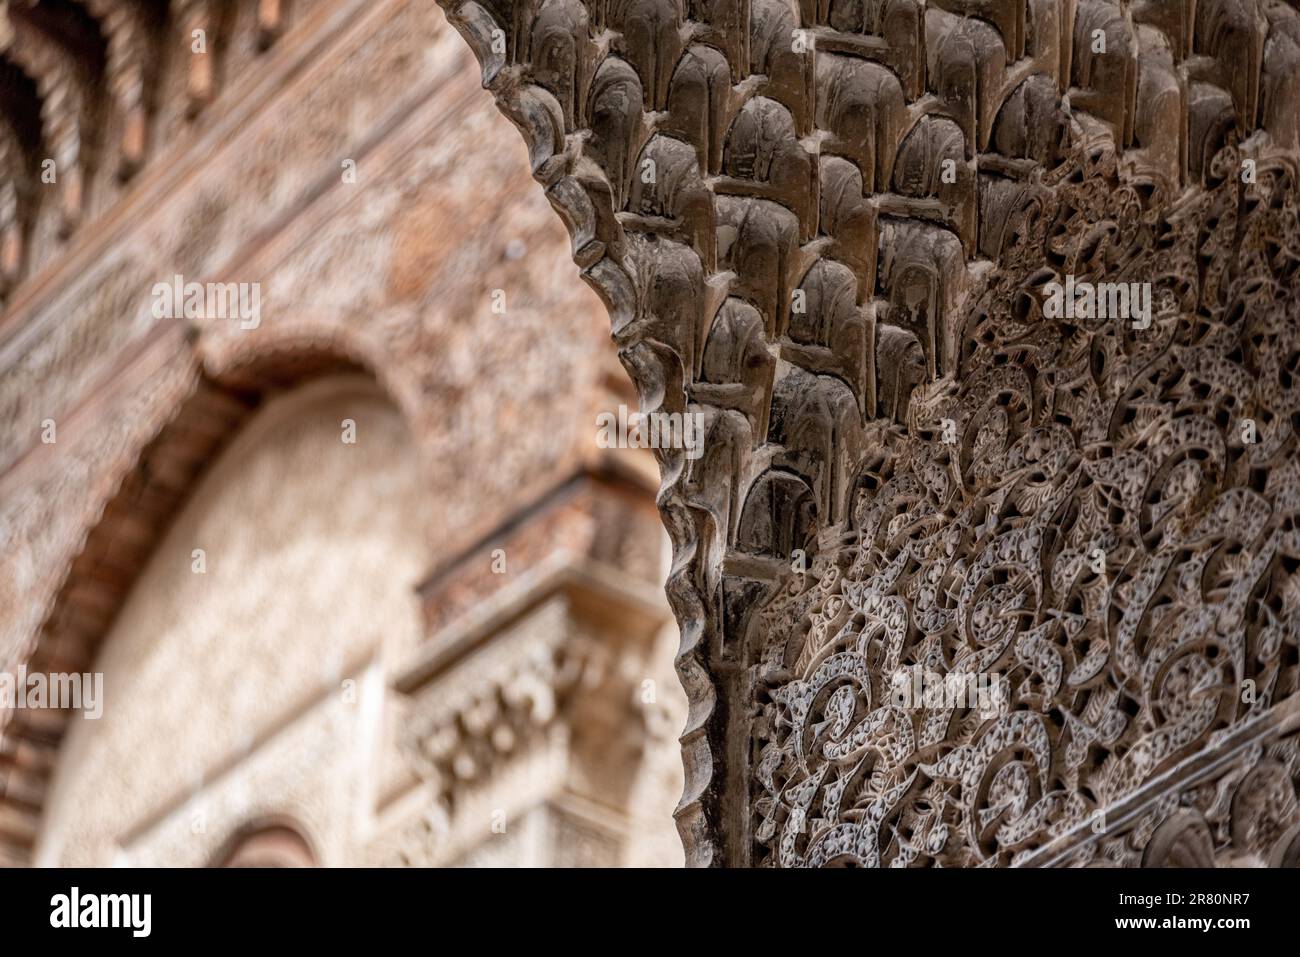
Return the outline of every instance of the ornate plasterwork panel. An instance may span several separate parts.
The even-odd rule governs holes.
[[[753,789],[757,856],[768,862],[975,865],[1034,861],[1052,839],[1103,826],[1110,810],[1240,726],[1260,719],[1296,692],[1300,484],[1293,421],[1300,399],[1293,382],[1299,316],[1295,272],[1295,167],[1288,159],[1261,160],[1262,179],[1249,189],[1238,184],[1239,154],[1227,147],[1214,157],[1223,178],[1166,209],[1117,177],[1110,161],[1068,163],[1044,180],[1049,208],[1026,238],[1031,255],[1006,255],[998,271],[973,290],[963,374],[949,389],[914,393],[926,410],[906,436],[885,437],[858,487],[847,532],[765,609]],[[1146,331],[1109,320],[1050,320],[1034,297],[1045,271],[1062,267],[1074,275],[1151,281],[1156,304]],[[995,716],[953,708],[897,708],[890,695],[889,675],[908,667],[1005,677],[1010,692]]]
[[[663,452],[661,506],[677,555],[668,590],[684,634],[678,668],[693,704],[683,743],[688,785],[678,816],[691,863],[957,865],[1078,862],[1090,852],[1127,864],[1144,848],[1163,861],[1191,840],[1200,853],[1288,856],[1272,834],[1295,818],[1290,726],[1278,713],[1297,688],[1296,392],[1300,18],[1291,4],[1245,0],[1121,4],[1107,0],[717,0],[444,0],[444,8],[481,59],[484,83],[527,138],[534,174],[569,227],[582,275],[604,296],[622,356],[648,409],[701,411],[709,427],[703,457]],[[1169,838],[1172,808],[1198,800],[1197,760],[1248,728],[1277,786],[1266,840],[1243,839],[1222,806],[1203,808],[1192,838]],[[1004,680],[996,712],[891,705],[884,682],[904,667]],[[1075,289],[1124,283],[1132,302],[1076,300]],[[1252,772],[1218,780],[1220,806],[1238,787]]]

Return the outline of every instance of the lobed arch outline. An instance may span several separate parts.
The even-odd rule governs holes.
[[[997,266],[1047,257],[1047,245],[1029,242],[1051,225],[1053,172],[1072,162],[1098,194],[1122,186],[1157,204],[1199,198],[1225,178],[1220,162],[1246,157],[1287,170],[1278,177],[1288,190],[1300,139],[1292,74],[1300,64],[1296,8],[1217,0],[1134,11],[1102,0],[1013,0],[991,4],[890,0],[868,7],[816,0],[438,0],[480,61],[484,86],[527,141],[533,175],[570,231],[575,262],[609,310],[613,337],[646,411],[700,411],[707,422],[704,454],[696,463],[662,450],[660,508],[675,551],[667,595],[683,632],[677,665],[692,706],[682,741],[687,786],[676,815],[690,866],[747,865],[752,858],[751,773],[759,755],[753,732],[755,643],[763,638],[756,613],[790,578],[785,544],[832,545],[848,532],[858,475],[874,449],[934,438],[938,412],[959,392],[970,391],[968,339],[996,286]],[[868,359],[853,382],[836,363],[836,341],[791,342],[789,292],[825,259],[849,267],[862,316],[841,322],[842,343],[861,335]],[[775,530],[764,547],[743,547],[749,491],[777,473],[804,484],[815,509],[806,543],[787,543]],[[933,183],[943,143],[951,122],[963,139],[957,182],[936,197],[900,195],[892,183],[897,150],[916,145]],[[710,354],[738,359],[722,382],[706,374]],[[742,335],[744,308],[756,310],[755,333]],[[1111,40],[1099,53],[1089,48],[1094,28]],[[1229,123],[1215,121],[1221,100],[1232,108]],[[1052,265],[1083,272],[1092,266],[1081,260]],[[843,23],[846,8],[864,22]]]

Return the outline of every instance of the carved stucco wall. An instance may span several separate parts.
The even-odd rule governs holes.
[[[42,193],[20,269],[6,276],[0,347],[0,457],[0,662],[49,670],[90,670],[100,650],[126,667],[169,600],[157,575],[135,589],[143,564],[172,520],[203,525],[203,510],[176,512],[195,480],[258,410],[284,388],[338,367],[368,371],[404,421],[428,525],[398,500],[377,528],[407,521],[393,541],[393,585],[359,574],[376,589],[407,587],[410,536],[423,533],[417,593],[421,648],[394,668],[362,671],[382,692],[388,764],[356,794],[319,807],[306,784],[285,778],[281,753],[319,754],[321,766],[344,771],[358,712],[331,696],[301,704],[313,720],[289,721],[243,759],[214,742],[201,761],[208,779],[147,795],[125,777],[104,788],[124,796],[124,818],[101,806],[74,835],[79,793],[113,777],[113,763],[87,757],[86,780],[60,756],[68,715],[54,712],[0,714],[0,861],[27,864],[50,811],[47,860],[86,836],[98,861],[112,835],[135,861],[208,863],[245,812],[282,814],[300,798],[327,819],[310,838],[322,862],[450,863],[471,858],[514,782],[508,841],[525,820],[541,821],[528,861],[555,860],[560,849],[594,862],[680,863],[664,797],[681,793],[673,737],[685,706],[663,666],[662,534],[653,510],[653,462],[594,447],[594,413],[628,396],[610,351],[600,301],[576,282],[564,233],[529,179],[525,148],[479,86],[471,55],[432,4],[402,0],[306,0],[278,7],[285,16],[268,27],[269,4],[230,3],[231,18],[204,24],[220,42],[211,86],[202,59],[168,55],[207,5],[191,6],[138,35],[112,13],[135,4],[84,4],[121,55],[167,64],[149,91],[147,148],[135,158],[124,135],[132,97],[115,87],[84,124],[99,144],[91,196],[74,221],[62,224],[66,178]],[[254,330],[212,316],[191,322],[152,316],[152,284],[180,273],[188,279],[261,282],[263,323]],[[456,666],[481,640],[491,644],[513,624],[521,645],[476,687]],[[604,782],[589,773],[604,732],[573,733],[586,700],[601,702],[617,751]],[[445,744],[410,731],[445,732],[454,731],[442,758],[491,754],[464,779],[413,758]],[[147,704],[130,698],[122,726],[102,727],[118,756],[143,732]],[[187,657],[185,641],[212,637],[200,618],[159,643],[155,665]],[[286,492],[307,524],[327,521],[311,482]],[[562,775],[533,779],[522,771],[543,739]],[[232,609],[270,594],[257,578],[222,595]],[[349,802],[376,816],[363,843],[339,809]],[[96,89],[94,76],[66,75],[49,61],[50,80]],[[15,6],[21,30],[60,26]],[[301,675],[302,698],[327,660],[312,656]],[[530,668],[540,657],[547,677],[588,681],[550,689]],[[56,762],[65,769],[57,809],[46,806]],[[438,711],[452,680],[467,713]],[[509,553],[509,574],[489,573],[494,546]],[[213,826],[193,838],[194,799]],[[375,496],[366,471],[347,496]],[[45,418],[57,421],[57,443],[39,441]],[[251,709],[239,740],[270,716]],[[634,692],[653,677],[659,693],[644,703]],[[214,512],[241,507],[213,492]],[[145,764],[161,765],[171,746],[149,753]],[[308,594],[326,583],[292,575]],[[270,782],[254,807],[250,782]],[[341,176],[343,159],[356,161],[355,180]],[[553,711],[529,706],[554,691]],[[229,547],[253,529],[229,527]]]
[[[188,388],[193,354],[214,375],[269,355],[317,348],[340,352],[372,368],[421,431],[500,463],[480,475],[479,497],[505,504],[523,485],[543,486],[589,451],[589,416],[568,414],[569,402],[592,402],[605,374],[603,323],[595,297],[569,280],[564,239],[522,167],[523,150],[477,88],[462,44],[427,3],[331,3],[300,8],[303,27],[271,50],[259,73],[235,73],[228,97],[194,129],[160,145],[161,157],[130,185],[106,221],[77,235],[61,257],[13,293],[3,323],[3,420],[20,426],[0,435],[0,459],[12,484],[0,515],[9,540],[0,587],[15,614],[4,619],[0,642],[6,658],[17,655],[47,609],[40,597],[75,550],[106,473],[122,472]],[[201,319],[197,351],[182,341],[184,323],[150,315],[152,284],[173,275],[263,282],[263,324],[254,330]],[[94,425],[94,436],[60,468],[42,468],[39,423],[48,416],[64,423],[89,395],[124,406]],[[491,322],[492,290],[505,289],[508,313],[486,338],[472,320]],[[425,454],[437,478],[454,478],[468,457]],[[495,426],[513,420],[516,441],[494,447]],[[343,183],[339,167],[344,156],[358,162],[359,181]],[[65,430],[69,444],[89,429]],[[557,394],[550,376],[570,387]]]
[[[446,0],[444,6],[481,61],[485,84],[526,137],[531,171],[570,228],[574,259],[608,306],[615,339],[647,409],[702,411],[710,427],[705,457],[664,454],[662,508],[675,553],[668,592],[683,631],[678,668],[692,705],[683,745],[688,785],[678,816],[691,863],[1103,863],[1290,860],[1295,844],[1294,428],[1297,97],[1300,28],[1293,3],[1265,0],[1117,4],[1108,0],[715,0]],[[159,268],[266,277],[296,306],[252,340],[215,327],[200,330],[200,361],[221,375],[276,349],[326,342],[372,365],[413,421],[447,365],[444,332],[417,317],[444,302],[477,309],[498,280],[484,269],[476,293],[426,286],[419,253],[442,238],[499,237],[427,208],[399,235],[333,185],[339,152],[430,163],[473,190],[512,179],[505,150],[474,152],[459,110],[428,98],[458,59],[423,4],[353,5],[319,0],[258,60],[279,27],[244,29],[224,75],[241,96],[213,98],[191,71],[157,114],[173,124],[198,109],[200,128],[113,203],[43,205],[29,259],[53,256],[59,217],[101,210],[107,229],[75,235],[62,263],[14,290],[2,334],[6,415],[25,423],[72,403],[49,383],[114,380],[120,402],[141,389],[131,433],[88,438],[100,466],[53,467],[18,441],[0,451],[21,497],[5,501],[7,595],[53,594],[116,458],[129,462],[192,381],[184,347],[163,336],[123,383],[111,359],[151,330],[141,292]],[[879,685],[891,668],[923,663],[940,670],[1005,674],[1015,691],[1006,713],[986,722],[952,711],[897,713]],[[1152,325],[1046,318],[1044,284],[1065,278],[1152,284]],[[37,600],[7,621],[6,657],[22,655],[51,603]],[[512,360],[533,362],[551,384],[562,343],[543,327]],[[383,254],[358,261],[350,238],[369,223],[379,240],[365,249],[405,249],[413,268],[385,272]],[[344,288],[342,267],[392,279],[367,298]],[[249,124],[240,110],[271,92],[294,107]],[[115,85],[109,132],[133,116],[132,84]],[[391,178],[389,212],[405,210],[421,177]],[[329,37],[339,55],[298,70],[306,48]],[[538,288],[559,291],[550,263],[529,258]],[[140,213],[136,242],[115,242],[127,212]],[[554,450],[520,446],[520,466]],[[61,79],[50,63],[29,63],[32,73]],[[459,394],[481,396],[477,372]],[[812,564],[791,572],[796,549]]]
[[[570,229],[582,275],[607,301],[621,355],[649,409],[702,411],[710,425],[704,458],[664,453],[662,507],[677,555],[668,590],[684,634],[678,666],[693,706],[683,743],[688,787],[678,816],[692,863],[954,865],[1293,861],[1297,821],[1296,424],[1300,14],[1277,0],[1180,0],[1123,4],[1106,0],[443,0],[482,64],[484,82],[528,141],[533,173]],[[960,709],[898,709],[884,694],[887,675],[906,666],[1005,677],[1013,691],[995,718]],[[1046,316],[1046,283],[1067,281],[1149,283],[1151,323]]]

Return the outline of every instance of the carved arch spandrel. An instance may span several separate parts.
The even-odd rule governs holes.
[[[1113,656],[1118,693],[1181,646],[1175,637],[1121,637],[1113,649],[1081,622],[1108,614],[1110,594],[1062,567],[1055,581],[998,556],[1062,549],[1049,518],[1073,506],[1082,476],[1118,524],[1106,540],[1134,558],[1113,571],[1132,605],[1170,571],[1159,542],[1237,482],[1286,498],[1290,356],[1248,358],[1262,383],[1250,403],[1272,425],[1250,468],[1212,436],[1240,409],[1213,396],[1238,381],[1227,340],[1177,342],[1178,331],[1266,308],[1269,337],[1281,335],[1296,263],[1296,103],[1280,105],[1300,35],[1296,10],[1279,5],[1179,2],[1128,9],[1108,0],[837,4],[749,0],[439,0],[481,60],[484,84],[528,140],[533,173],[570,228],[576,261],[609,308],[615,342],[648,410],[703,412],[706,452],[696,461],[664,453],[661,507],[676,553],[668,593],[684,633],[678,665],[693,705],[683,744],[688,776],[677,819],[693,865],[945,860],[941,779],[961,780],[965,767],[992,767],[996,807],[967,830],[978,863],[1011,863],[1012,849],[1031,847],[1051,816],[1086,811],[1079,791],[1029,800],[1078,742],[1119,740],[1101,693],[1073,720],[1077,743],[1047,733],[1035,711],[1066,689],[1102,685]],[[921,729],[879,714],[861,724],[879,687],[826,695],[802,688],[842,629],[885,644],[893,664],[912,654],[915,637],[959,629],[973,649],[963,668],[1023,670],[1022,707],[999,725],[1003,748],[983,754],[966,729],[935,719]],[[1069,274],[1095,281],[1151,282],[1159,294],[1150,337],[1085,323],[1045,323],[1043,285]],[[814,704],[843,736],[840,757],[796,780],[780,769],[782,740]],[[874,810],[857,809],[840,829],[840,797],[871,776],[865,769],[822,779],[864,746],[879,755]],[[996,603],[973,574],[1053,609],[1054,623]],[[1121,792],[1145,746],[1120,746],[1107,776]],[[1169,417],[1119,468],[1101,448],[1132,441],[1158,415]],[[539,33],[576,67],[561,85]],[[1159,374],[1182,363],[1195,381],[1166,392]],[[1233,614],[1268,618],[1256,596],[1232,599]],[[878,626],[841,613],[870,594]],[[784,551],[796,544],[815,565],[792,577]],[[1218,576],[1238,562],[1221,557],[1188,567]],[[1263,175],[1239,193],[1238,173],[1248,158]],[[1253,509],[1245,489],[1220,504]],[[903,747],[924,735],[923,761]],[[807,829],[821,829],[821,849],[807,847]]]

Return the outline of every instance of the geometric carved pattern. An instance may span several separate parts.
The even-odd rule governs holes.
[[[1275,863],[1295,859],[1295,714],[1300,497],[1297,164],[1300,158],[1300,16],[1290,5],[1243,0],[584,0],[442,0],[482,64],[484,82],[527,139],[534,174],[571,231],[576,262],[610,308],[614,338],[647,410],[702,412],[708,425],[703,457],[664,450],[661,506],[676,554],[667,590],[684,634],[678,668],[693,705],[683,741],[688,787],[677,816],[691,864],[979,865],[1206,861],[1217,854]],[[1011,686],[999,714],[891,706],[882,686],[892,669],[919,664],[937,672],[997,673]],[[1045,313],[1045,285],[1067,281],[1150,284],[1150,325]],[[796,550],[809,557],[808,572],[790,570]]]

